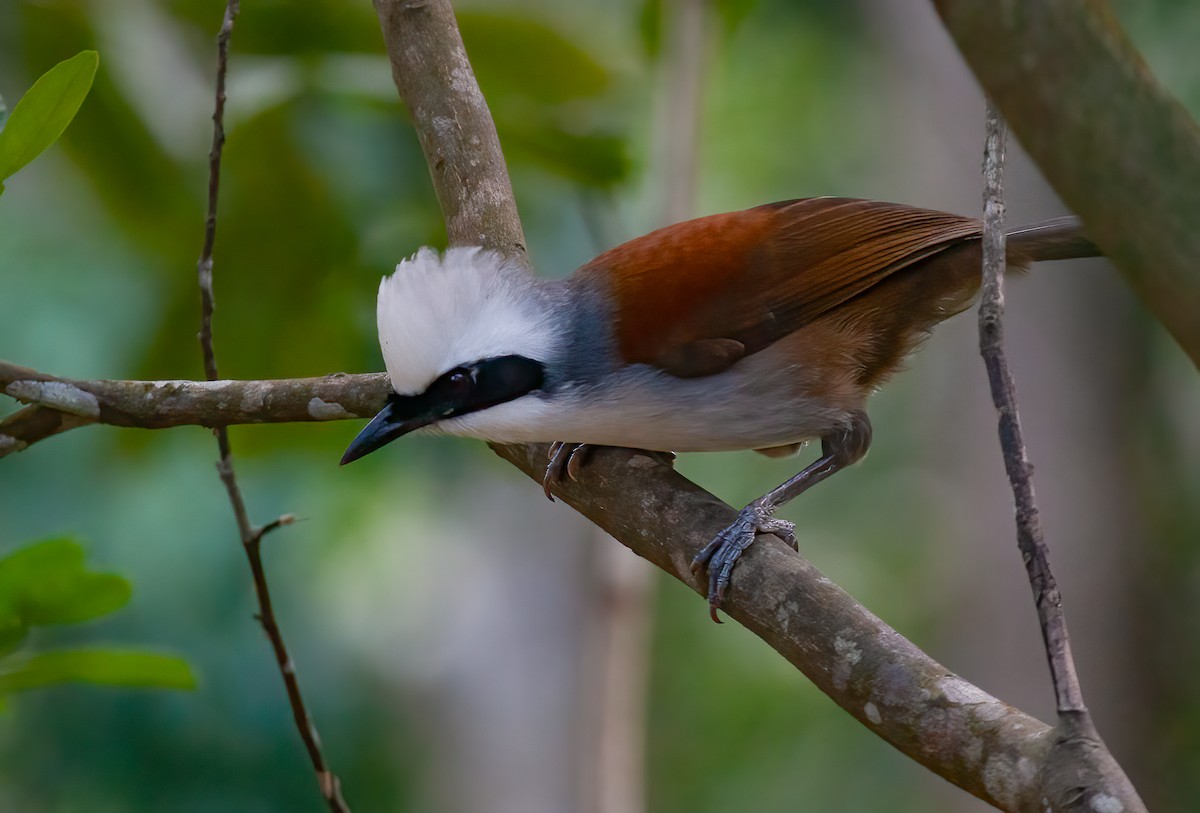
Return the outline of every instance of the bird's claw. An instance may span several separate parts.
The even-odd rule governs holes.
[[[565,479],[577,480],[582,467],[589,461],[593,452],[599,447],[593,444],[577,443],[558,441],[551,444],[548,451],[549,462],[543,475],[543,490],[548,499],[554,501],[551,488],[555,482],[560,482]],[[668,451],[629,450],[636,454],[640,454],[651,458],[672,469],[676,455],[672,452]]]
[[[567,477],[575,481],[582,466],[586,462],[594,447],[589,444],[583,444],[558,441],[552,443],[548,451],[549,460],[543,478],[543,489],[547,498],[554,501],[551,489],[553,484]]]
[[[710,615],[715,622],[722,623],[716,614],[725,599],[730,584],[732,569],[744,551],[753,544],[758,533],[774,534],[779,537],[794,550],[799,550],[793,523],[772,516],[772,509],[752,503],[744,508],[733,523],[723,530],[696,555],[691,564],[692,573],[697,573],[706,566],[708,570],[708,599]]]

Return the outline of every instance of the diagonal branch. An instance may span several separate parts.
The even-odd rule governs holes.
[[[1166,327],[1195,364],[1200,365],[1200,231],[1195,226],[1200,207],[1200,130],[1185,108],[1162,87],[1126,36],[1107,2],[1094,0],[934,0],[937,10],[968,64],[1058,195],[1085,221],[1090,235],[1114,262],[1154,316]]]
[[[412,116],[445,221],[450,244],[492,248],[523,259],[526,253],[525,240],[506,166],[491,114],[471,67],[449,2],[416,0],[373,0],[391,62],[393,79]]]

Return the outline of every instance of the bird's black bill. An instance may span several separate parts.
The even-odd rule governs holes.
[[[341,466],[352,462],[413,431],[434,422],[435,417],[407,414],[404,401],[390,400],[387,404],[355,438],[346,450],[340,461]]]
[[[470,365],[454,368],[438,378],[422,393],[410,396],[391,394],[387,404],[356,437],[342,457],[341,464],[345,465],[406,434],[444,419],[460,416],[501,404],[541,388],[545,377],[542,363],[520,356],[511,355],[485,359]]]

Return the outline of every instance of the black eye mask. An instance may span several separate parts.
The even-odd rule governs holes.
[[[468,414],[510,401],[541,388],[544,382],[544,368],[541,363],[522,356],[510,355],[481,360],[473,364],[452,369],[431,383],[424,392],[412,396],[390,395],[387,404],[358,435],[345,452],[341,461],[343,465],[359,458],[408,433],[441,420]]]

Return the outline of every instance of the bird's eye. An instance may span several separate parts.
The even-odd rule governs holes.
[[[459,396],[464,395],[470,391],[472,387],[472,379],[470,373],[464,369],[456,369],[447,374],[445,380],[445,387],[448,393],[452,396]]]

